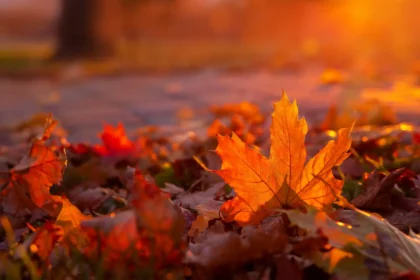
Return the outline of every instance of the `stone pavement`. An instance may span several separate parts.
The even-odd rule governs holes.
[[[222,73],[207,71],[187,74],[169,75],[120,75],[92,78],[78,81],[56,82],[46,79],[20,80],[0,79],[0,127],[8,126],[29,118],[37,112],[51,112],[70,133],[68,140],[94,142],[104,123],[116,124],[121,121],[129,131],[144,125],[161,125],[170,129],[180,128],[176,114],[180,109],[189,108],[196,112],[193,121],[187,124],[187,128],[194,130],[194,125],[207,118],[209,105],[219,105],[247,100],[260,105],[263,110],[269,112],[272,107],[272,102],[279,99],[283,88],[291,99],[297,99],[301,114],[311,122],[322,119],[327,108],[334,102],[340,103],[345,93],[343,86],[320,86],[321,69],[310,69],[297,73],[279,73],[261,72],[239,73]]]

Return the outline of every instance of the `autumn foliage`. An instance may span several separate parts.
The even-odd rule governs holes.
[[[348,151],[351,144],[350,129],[343,129],[338,132],[337,140],[331,141],[315,156],[305,164],[306,160],[305,136],[308,130],[305,119],[299,119],[296,102],[291,103],[284,93],[282,100],[274,104],[274,112],[272,116],[270,157],[267,159],[241,141],[234,133],[232,137],[224,136],[219,136],[216,151],[223,161],[221,170],[213,171],[224,179],[236,191],[236,197],[223,205],[221,211],[226,221],[236,221],[243,225],[252,223],[257,224],[269,214],[271,210],[278,208],[298,208],[308,205],[321,209],[331,204],[340,192],[343,182],[333,177],[332,168],[342,163],[349,155]]]
[[[387,134],[362,135],[361,140],[353,140],[351,134],[367,133],[352,126],[328,133],[309,129],[305,119],[299,117],[298,106],[284,94],[275,104],[269,131],[265,135],[263,126],[267,120],[254,105],[245,103],[212,109],[216,118],[227,115],[232,122],[226,127],[211,125],[209,140],[187,137],[182,143],[174,143],[173,139],[147,134],[131,139],[121,124],[116,127],[106,125],[100,136],[101,144],[70,143],[53,130],[57,122],[48,117],[42,132],[27,143],[0,151],[0,276],[12,279],[60,279],[77,278],[108,279],[256,279],[303,279],[419,279],[420,238],[415,232],[420,232],[418,166],[418,135],[405,125],[384,128]],[[264,149],[266,142],[272,145]]]
[[[15,217],[25,215],[24,211],[27,209],[33,211],[36,209],[41,209],[52,215],[57,212],[57,207],[56,203],[60,201],[50,194],[50,187],[54,184],[60,184],[67,161],[64,150],[56,147],[48,147],[45,142],[49,137],[56,123],[48,118],[44,132],[39,138],[33,139],[28,151],[21,159],[18,164],[8,171],[2,174],[2,184],[6,187],[1,191],[0,202],[2,206],[8,208],[3,208],[8,215]]]

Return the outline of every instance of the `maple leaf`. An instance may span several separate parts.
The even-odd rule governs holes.
[[[112,126],[107,124],[104,126],[104,130],[100,135],[103,145],[96,145],[93,147],[95,152],[99,154],[104,156],[127,155],[131,155],[137,152],[136,145],[127,137],[124,126],[120,122],[115,128]]]
[[[221,170],[210,170],[223,178],[235,191],[236,197],[224,204],[221,208],[221,213],[226,221],[237,221],[240,225],[257,224],[275,208],[295,208],[304,205],[310,205],[320,209],[332,203],[342,188],[342,181],[335,179],[332,172],[332,168],[342,163],[349,155],[348,151],[351,145],[350,129],[341,129],[336,140],[330,142],[305,164],[306,158],[305,138],[307,131],[307,124],[304,118],[299,119],[297,106],[296,102],[291,103],[284,92],[282,99],[274,105],[274,112],[272,116],[270,157],[266,158],[257,151],[249,147],[233,133],[232,137],[218,135],[218,145],[215,151],[222,160]]]
[[[9,214],[23,213],[22,210],[26,209],[33,210],[37,208],[42,208],[52,215],[56,213],[58,201],[49,192],[50,187],[61,182],[62,176],[67,163],[65,152],[63,149],[57,149],[45,145],[45,141],[49,138],[54,127],[58,123],[50,118],[48,118],[46,124],[44,132],[40,137],[33,140],[28,153],[20,161],[17,165],[8,172],[7,179],[3,179],[6,186],[0,193],[0,202],[3,206],[3,210]]]

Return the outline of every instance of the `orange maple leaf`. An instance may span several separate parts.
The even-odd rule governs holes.
[[[48,117],[43,135],[33,140],[30,147],[28,154],[24,156],[16,166],[8,172],[7,179],[4,179],[6,187],[0,193],[0,202],[3,206],[3,210],[9,214],[16,215],[18,212],[23,213],[22,211],[26,209],[33,210],[37,208],[42,208],[50,214],[54,214],[58,210],[57,199],[50,194],[49,190],[52,185],[60,183],[67,162],[64,150],[46,146],[45,141],[49,138],[54,127],[58,123]]]
[[[236,197],[222,205],[221,213],[226,221],[237,221],[240,225],[257,224],[276,208],[294,208],[309,205],[319,209],[332,203],[342,188],[342,181],[335,179],[332,173],[332,168],[342,163],[349,155],[348,151],[351,145],[350,129],[341,129],[336,140],[330,142],[316,155],[306,163],[306,150],[304,141],[307,131],[307,124],[304,118],[299,119],[297,106],[296,102],[291,103],[284,92],[282,99],[274,105],[274,112],[272,116],[270,157],[266,158],[257,151],[249,147],[233,133],[232,137],[218,135],[218,145],[215,151],[222,158],[222,165],[220,170],[210,170],[223,178],[236,192]]]

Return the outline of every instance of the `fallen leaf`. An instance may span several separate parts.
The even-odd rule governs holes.
[[[179,187],[174,184],[165,182],[163,188],[161,188],[162,191],[171,195],[172,196],[176,196],[184,193],[185,191],[184,189]]]
[[[391,215],[386,217],[387,220],[394,226],[402,231],[407,233],[411,230],[413,230],[417,232],[420,231],[420,210],[418,209],[408,212],[408,213],[397,211],[394,210],[392,214]]]
[[[136,145],[127,137],[124,126],[120,122],[115,128],[110,125],[106,124],[104,127],[104,131],[99,135],[102,141],[102,145],[96,145],[93,147],[95,152],[103,156],[132,156],[138,152]]]
[[[71,200],[74,205],[83,211],[88,210],[94,210],[101,205],[110,197],[115,194],[112,190],[106,188],[102,188],[97,186],[85,186],[80,185],[71,188],[67,193],[67,197]]]
[[[223,205],[221,209],[223,217],[226,221],[237,221],[240,225],[257,224],[275,208],[299,207],[306,204],[320,209],[330,204],[336,199],[337,193],[341,192],[342,182],[334,178],[331,169],[342,163],[349,155],[348,151],[351,144],[350,129],[343,129],[339,131],[337,139],[328,143],[322,150],[305,164],[306,159],[305,136],[307,132],[306,120],[298,118],[298,110],[296,102],[291,103],[284,92],[282,99],[274,105],[274,112],[272,116],[270,158],[266,158],[254,149],[250,148],[234,134],[230,137],[226,136],[218,136],[218,145],[215,152],[222,158],[222,165],[220,170],[210,170],[226,180],[224,181],[235,190],[236,197]]]
[[[179,195],[173,200],[174,204],[179,205],[184,207],[195,208],[199,205],[202,204],[206,203],[211,200],[214,200],[217,195],[223,188],[225,184],[224,182],[220,183],[217,183],[207,189],[203,191],[191,192],[186,192],[182,193]]]
[[[251,260],[257,259],[262,257],[266,254],[273,253],[282,253],[285,248],[287,238],[285,234],[284,229],[281,223],[274,222],[263,228],[256,228],[252,226],[245,226],[240,234],[231,231],[218,233],[213,231],[205,232],[199,241],[194,244],[190,243],[189,250],[186,256],[186,263],[195,264],[213,268],[224,266],[228,267],[237,266]]]
[[[62,207],[60,212],[58,216],[57,217],[55,224],[60,226],[64,228],[66,232],[67,231],[73,228],[79,228],[80,226],[81,221],[82,221],[86,220],[91,218],[90,217],[85,215],[75,206],[66,198],[62,198]]]
[[[12,215],[21,215],[25,209],[33,210],[37,208],[41,208],[51,215],[57,215],[59,201],[52,196],[49,191],[51,186],[61,182],[64,170],[67,164],[66,154],[64,150],[46,146],[45,142],[50,136],[56,122],[49,118],[47,121],[44,132],[40,137],[33,140],[28,153],[22,158],[18,164],[11,169],[8,173],[7,179],[2,179],[6,186],[0,193],[0,203],[7,214]]]
[[[133,210],[122,212],[108,216],[82,221],[81,228],[87,235],[89,239],[89,246],[84,250],[88,255],[94,257],[99,254],[103,256],[108,269],[113,268],[122,264],[126,266],[131,264],[137,266],[141,265],[145,269],[153,268],[154,273],[159,273],[159,268],[169,264],[180,263],[182,258],[184,223],[184,218],[179,209],[173,205],[167,196],[155,185],[147,181],[139,171],[129,168],[126,173],[126,187],[130,192],[129,203],[133,206]]]
[[[211,219],[212,218],[207,217],[203,215],[198,215],[194,221],[192,222],[191,227],[188,232],[188,235],[192,237],[193,237],[207,229],[209,225],[208,224]]]
[[[177,231],[184,228],[182,215],[179,210],[173,205],[168,196],[163,193],[157,186],[147,181],[143,176],[140,171],[129,168],[127,171],[127,187],[131,192],[131,196],[129,199],[130,204],[133,206],[137,214],[139,226],[147,228],[148,230],[165,233],[173,232],[175,234],[183,231]]]
[[[14,257],[24,259],[26,254],[30,253],[39,256],[44,262],[43,264],[46,268],[50,262],[49,260],[50,256],[54,249],[57,241],[58,241],[62,238],[63,234],[60,228],[51,223],[52,222],[47,221],[44,225],[39,228],[33,233],[21,244],[15,249]]]
[[[402,232],[378,215],[371,214],[358,209],[354,207],[353,210],[346,210],[340,211],[339,218],[348,221],[350,224],[334,220],[324,212],[311,209],[306,213],[294,210],[285,211],[292,223],[306,230],[311,234],[321,234],[327,237],[330,245],[346,252],[362,256],[363,258],[356,258],[353,267],[366,265],[368,270],[374,271],[379,265],[385,268],[387,273],[402,273],[411,271],[420,276],[420,270],[417,265],[417,261],[420,257],[420,237],[412,232],[407,235]]]
[[[193,222],[190,229],[188,233],[190,236],[194,236],[199,233],[203,232],[208,226],[208,222],[211,220],[220,218],[220,207],[223,203],[223,202],[212,200],[210,200],[202,204],[196,206],[195,209],[198,213],[197,219]]]
[[[362,192],[355,198],[351,201],[357,208],[364,209],[374,211],[387,211],[392,210],[391,200],[392,194],[391,190],[393,189],[399,177],[405,172],[405,168],[401,168],[392,172],[386,176],[383,174],[376,172],[371,173],[367,179],[363,181]]]

